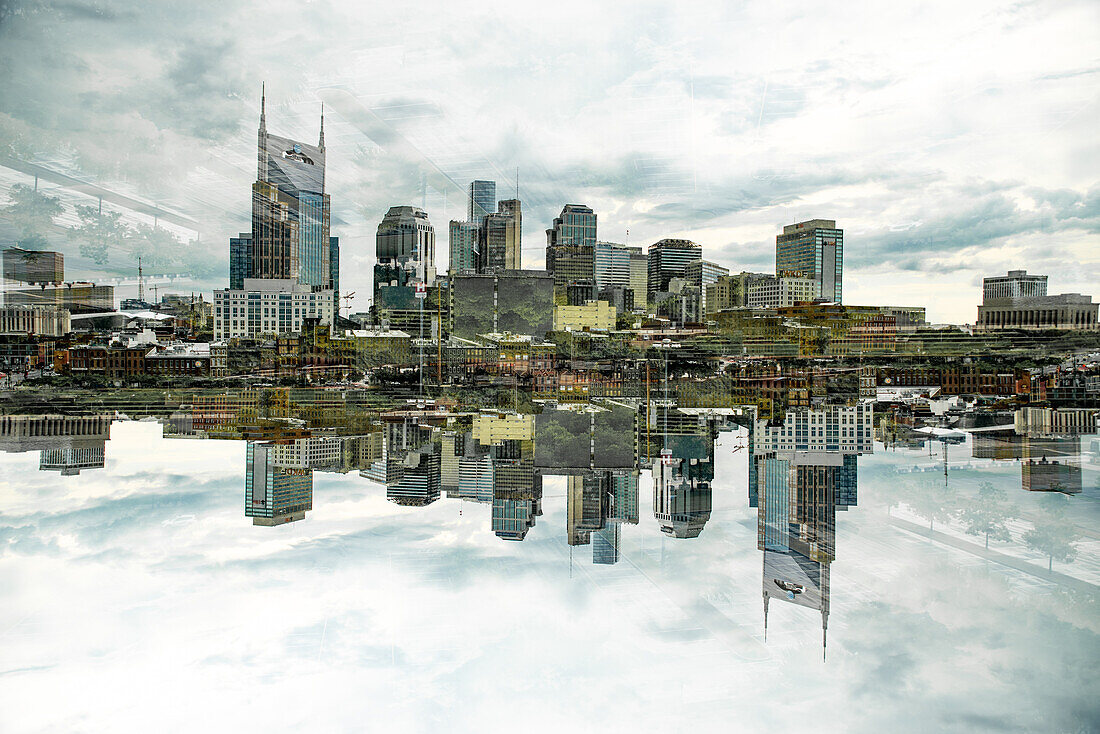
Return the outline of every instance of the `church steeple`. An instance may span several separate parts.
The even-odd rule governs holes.
[[[324,129],[324,120],[323,101],[321,105],[320,126],[319,141],[318,145],[320,149],[324,150],[325,146]]]

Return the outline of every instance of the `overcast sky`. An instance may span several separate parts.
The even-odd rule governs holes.
[[[229,236],[248,229],[260,84],[267,82],[269,131],[315,141],[321,101],[327,104],[328,180],[336,233],[342,241],[342,290],[359,292],[353,310],[367,307],[375,227],[389,205],[425,203],[437,233],[437,266],[446,269],[448,219],[465,217],[464,187],[471,178],[495,178],[502,193],[518,190],[524,203],[524,266],[542,267],[545,229],[564,203],[587,203],[599,213],[599,238],[646,246],[664,236],[688,237],[704,245],[704,256],[735,270],[773,270],[775,236],[784,222],[831,217],[845,230],[845,301],[860,304],[926,305],[932,321],[973,322],[983,276],[1018,268],[1050,275],[1050,291],[1100,294],[1100,154],[1097,150],[1100,5],[1090,1],[1049,3],[933,2],[884,6],[880,3],[802,3],[786,11],[769,2],[527,3],[201,2],[16,2],[0,1],[0,153],[63,168],[106,187],[170,207],[198,220],[202,241],[194,247],[210,267],[181,289],[225,287]],[[70,240],[58,236],[73,278],[96,273]],[[8,168],[0,168],[0,187],[31,179]],[[90,201],[42,181],[69,205]],[[128,267],[124,253],[115,254],[111,267]]]
[[[859,457],[859,504],[836,514],[836,559],[831,565],[828,661],[821,661],[821,614],[776,598],[770,605],[767,641],[762,636],[761,554],[757,546],[757,511],[747,506],[747,456],[731,449],[744,438],[724,433],[717,449],[712,514],[698,539],[663,537],[652,511],[652,479],[642,473],[638,524],[622,527],[620,563],[593,566],[591,546],[567,546],[565,478],[546,478],[541,515],[522,543],[502,541],[490,531],[490,506],[444,498],[422,509],[387,503],[384,488],[355,474],[316,473],[313,508],[303,521],[274,528],[254,527],[243,513],[245,441],[162,440],[160,424],[114,422],[105,448],[106,466],[69,477],[39,470],[39,452],[0,453],[0,725],[5,731],[151,731],[240,731],[682,731],[784,731],[795,721],[812,722],[814,732],[1094,732],[1098,714],[1095,677],[1100,625],[1089,594],[1076,593],[896,527],[898,501],[912,501],[914,478],[902,483],[896,468],[938,463],[924,450],[902,449]],[[1021,491],[1018,464],[1000,463],[951,473],[952,501],[970,502],[979,481],[992,481],[1028,509],[1055,497]],[[1079,578],[1095,578],[1096,554],[1083,542],[1077,562],[1054,567]],[[1097,504],[1082,494],[1078,526],[1094,527]],[[1013,553],[1044,569],[1045,559],[994,540],[996,553]],[[971,462],[966,446],[951,449],[959,464]],[[1085,466],[1086,493],[1095,486],[1096,472]],[[919,474],[939,484],[942,474]]]

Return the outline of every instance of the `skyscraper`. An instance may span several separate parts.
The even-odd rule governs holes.
[[[247,251],[249,264],[247,277],[269,279],[294,279],[303,285],[332,289],[332,273],[330,231],[330,200],[324,189],[326,155],[322,115],[318,144],[313,145],[268,133],[266,126],[265,99],[262,97],[258,141],[257,181],[253,184],[251,244]]]
[[[808,278],[818,282],[820,297],[838,303],[842,302],[843,230],[837,228],[834,220],[815,219],[783,227],[783,233],[776,237],[776,275]]]
[[[251,273],[252,253],[252,238],[251,233],[239,233],[237,237],[230,238],[230,270],[229,287],[233,290],[243,289],[244,279],[253,277]]]
[[[449,273],[453,276],[466,271],[479,272],[481,259],[481,226],[475,222],[451,220],[449,224]]]
[[[688,264],[702,259],[702,247],[687,239],[665,238],[650,246],[648,254],[648,294],[650,303],[654,302],[656,293],[669,290],[669,281],[675,277],[684,278]]]
[[[586,288],[591,291],[589,299],[594,297],[596,288],[595,263],[595,253],[597,218],[595,212],[586,205],[566,204],[558,218],[554,219],[552,228],[547,230],[546,270],[554,276],[557,302],[566,303],[566,295],[572,290],[579,292]],[[586,301],[582,300],[574,305],[582,305]]]
[[[518,199],[500,200],[497,212],[489,214],[484,218],[482,227],[484,244],[482,249],[483,253],[485,270],[517,270],[521,268],[521,231],[522,221],[521,204]]]
[[[245,516],[253,518],[253,525],[273,526],[303,519],[306,512],[312,509],[313,477],[311,468],[280,465],[277,455],[277,447],[274,443],[249,441],[246,448],[245,497]]]
[[[435,233],[426,213],[421,209],[411,206],[395,206],[390,208],[376,230],[376,250],[377,262],[374,273],[374,284],[375,294],[383,285],[404,286],[418,281],[430,285],[435,282]]]
[[[469,183],[468,221],[480,223],[485,217],[496,210],[496,186],[495,181],[481,180],[474,180]]]

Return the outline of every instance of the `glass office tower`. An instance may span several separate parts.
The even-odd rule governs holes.
[[[776,276],[804,277],[817,281],[820,297],[838,303],[842,303],[843,230],[837,228],[834,220],[815,219],[783,227],[783,233],[776,237]]]

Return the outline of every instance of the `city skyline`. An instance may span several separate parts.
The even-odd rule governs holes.
[[[1096,116],[1087,92],[1095,73],[1079,34],[1095,20],[1095,10],[1083,4],[1044,10],[953,9],[953,22],[939,41],[927,18],[905,16],[909,46],[870,40],[889,18],[856,19],[835,9],[822,16],[775,17],[776,11],[719,8],[701,25],[702,9],[652,11],[596,41],[618,19],[596,10],[582,40],[605,64],[570,58],[552,35],[561,21],[532,8],[517,29],[515,54],[495,76],[483,76],[488,59],[456,42],[475,17],[459,22],[443,10],[421,33],[443,43],[423,52],[408,44],[402,65],[385,56],[380,36],[353,42],[338,33],[316,62],[301,68],[301,48],[273,56],[218,31],[196,44],[182,41],[199,32],[192,19],[166,11],[76,13],[62,8],[8,13],[0,29],[14,78],[1,130],[11,149],[44,170],[73,172],[112,192],[201,219],[196,264],[185,260],[176,271],[209,269],[187,287],[205,291],[222,286],[227,238],[248,230],[249,130],[259,113],[259,85],[266,81],[269,117],[277,114],[281,134],[312,140],[321,103],[326,105],[327,189],[333,196],[332,233],[342,239],[342,292],[370,293],[374,227],[391,205],[423,206],[437,228],[465,216],[469,181],[495,179],[500,199],[517,196],[524,204],[523,267],[542,267],[542,232],[565,203],[584,202],[600,215],[599,239],[645,247],[665,237],[690,239],[704,246],[704,257],[735,272],[772,270],[775,237],[787,223],[832,218],[846,231],[845,300],[854,303],[898,302],[928,306],[930,322],[973,323],[983,275],[1023,268],[1047,274],[1065,291],[1087,292],[1098,279],[1095,156],[1089,134]],[[105,82],[122,68],[112,53],[135,30],[178,23],[163,64],[133,70],[133,81],[115,88]],[[60,29],[48,94],[23,95],[42,73],[17,56],[49,27]],[[820,51],[782,40],[790,54],[766,54],[753,35],[773,36],[787,22],[822,39]],[[388,20],[336,4],[327,22],[394,28]],[[436,74],[442,58],[474,73],[454,90],[444,91]],[[951,45],[978,38],[991,54],[960,66]],[[41,189],[63,197],[71,221],[73,205],[95,202],[40,176]],[[92,101],[78,126],[63,106],[72,94]],[[726,48],[704,41],[735,26],[747,42]],[[264,21],[293,28],[298,11],[280,8]],[[95,269],[61,237],[71,270]],[[2,185],[30,181],[30,174],[5,166]],[[121,252],[102,271],[134,269]],[[1041,105],[1035,113],[1006,115],[997,108]],[[160,223],[185,239],[194,236],[166,216]],[[98,71],[89,75],[68,75],[78,62]],[[436,268],[446,270],[446,253],[437,247]],[[230,20],[240,11],[219,8]]]

